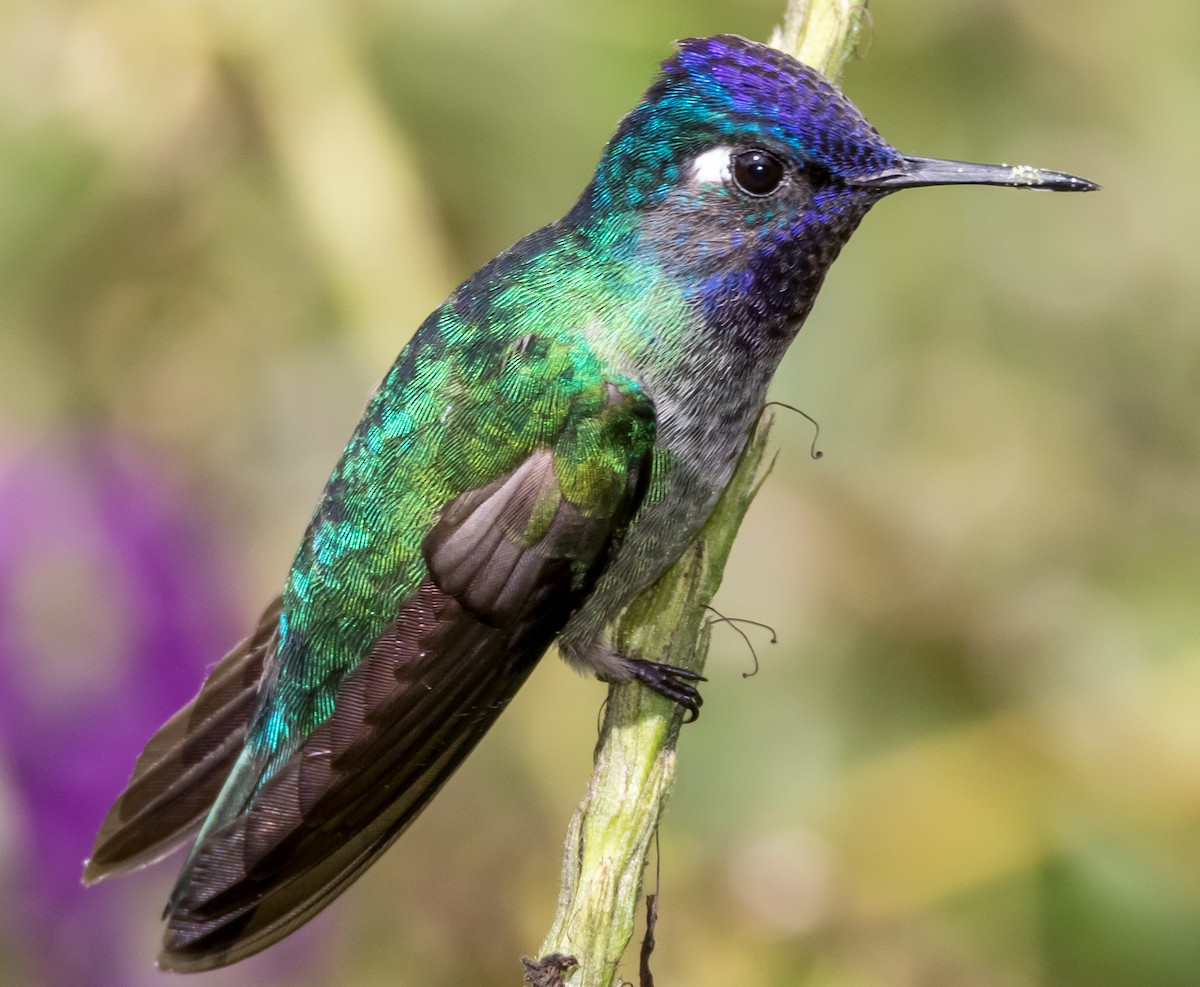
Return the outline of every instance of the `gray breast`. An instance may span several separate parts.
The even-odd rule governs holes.
[[[594,591],[567,626],[562,637],[568,645],[599,634],[634,598],[663,574],[699,533],[732,475],[762,406],[769,377],[761,367],[745,367],[735,354],[723,353],[718,346],[696,350],[664,371],[645,370],[640,378],[655,405],[658,433],[655,467],[648,495],[611,564],[599,580]]]

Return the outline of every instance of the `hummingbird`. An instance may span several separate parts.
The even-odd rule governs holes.
[[[165,911],[164,969],[199,972],[235,962],[280,940],[326,907],[399,837],[482,738],[552,643],[571,666],[609,682],[636,681],[675,702],[688,721],[700,713],[699,674],[614,649],[607,632],[622,610],[678,558],[707,520],[748,442],[773,374],[812,306],[827,271],[869,208],[898,189],[970,183],[1063,191],[1094,190],[1096,184],[1065,173],[904,155],[889,145],[831,81],[781,51],[730,34],[679,42],[638,105],[621,121],[587,187],[569,212],[487,262],[426,319],[378,386],[332,473],[282,587],[250,635],[216,665],[196,696],[151,738],[102,825],[83,877],[88,884],[147,865],[195,836]]]

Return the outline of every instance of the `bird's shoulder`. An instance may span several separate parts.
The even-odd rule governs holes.
[[[630,500],[630,483],[645,482],[655,434],[654,406],[637,381],[621,374],[594,349],[586,333],[545,320],[525,320],[504,332],[466,320],[450,302],[428,320],[378,387],[331,477],[297,553],[285,587],[278,650],[267,664],[284,688],[269,686],[264,697],[289,709],[283,717],[294,724],[312,724],[332,702],[342,678],[368,654],[375,641],[431,575],[427,539],[453,504],[473,503],[501,489],[517,503],[537,507],[504,535],[526,544],[537,540],[561,503],[581,518],[602,520],[599,530],[621,525]],[[537,469],[522,469],[535,456],[540,461]]]

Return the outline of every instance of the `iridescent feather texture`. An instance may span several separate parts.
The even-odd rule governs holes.
[[[148,864],[196,833],[168,907],[163,968],[195,972],[235,962],[276,942],[328,905],[401,834],[486,732],[553,641],[572,664],[607,681],[638,679],[696,717],[700,700],[692,673],[613,651],[605,634],[614,617],[673,563],[707,520],[744,448],[774,371],[814,302],[825,272],[870,206],[894,189],[924,184],[979,183],[1084,191],[1092,183],[1057,173],[906,157],[887,144],[831,82],[776,50],[729,35],[682,42],[607,146],[591,183],[566,217],[535,232],[484,266],[425,321],[379,386],[335,468],[278,597],[252,634],[217,666],[195,699],[152,738],[101,828],[84,880],[96,881]]]

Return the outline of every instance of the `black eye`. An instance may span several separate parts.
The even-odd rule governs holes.
[[[733,159],[733,177],[739,188],[750,195],[759,196],[769,195],[777,189],[784,179],[785,169],[783,162],[773,155],[761,150],[750,150],[735,155]]]

